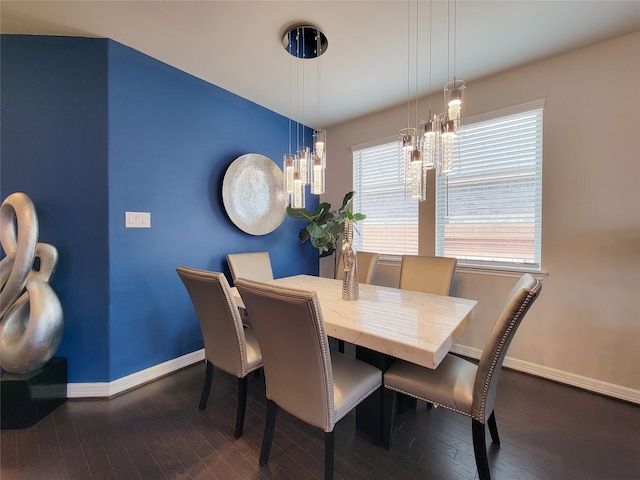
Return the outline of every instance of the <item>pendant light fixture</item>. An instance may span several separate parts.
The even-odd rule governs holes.
[[[447,4],[447,50],[448,54],[447,67],[447,75],[450,79],[450,61],[453,51],[453,80],[448,82],[444,88],[444,96],[446,111],[438,114],[432,113],[431,104],[431,85],[432,67],[431,63],[432,33],[432,2],[428,1],[429,11],[429,113],[421,119],[419,135],[415,137],[415,129],[408,126],[400,132],[402,149],[401,162],[405,172],[407,198],[422,201],[426,199],[426,188],[427,172],[434,169],[438,175],[450,175],[454,170],[454,159],[459,128],[461,123],[462,101],[463,92],[466,86],[464,81],[456,78],[456,2],[453,0],[453,49],[450,48],[450,3]],[[417,2],[416,11],[416,29],[417,23],[419,2]],[[416,35],[416,59],[418,58],[417,51],[417,32]],[[411,16],[409,13],[408,18],[410,23]]]
[[[428,4],[429,34],[429,49],[428,58],[429,80],[428,84],[429,100],[429,114],[421,119],[422,132],[421,145],[423,163],[423,167],[427,170],[434,169],[439,157],[439,153],[441,129],[441,123],[437,114],[432,114],[432,104],[431,100],[432,82],[432,64],[431,60],[432,44],[432,19],[431,0]]]
[[[416,128],[410,126],[410,105],[411,89],[410,84],[411,58],[411,21],[412,17],[411,6],[411,1],[409,0],[407,14],[407,127],[400,130],[399,135],[401,139],[400,143],[401,153],[401,168],[404,173],[405,187],[405,195],[407,199],[422,201],[426,198],[426,173],[418,131]],[[416,62],[414,63],[415,73],[415,111],[417,116],[418,61],[418,29],[419,5],[416,1],[415,22],[415,50]]]
[[[326,36],[317,27],[310,25],[295,25],[286,29],[284,36],[282,40],[285,50],[294,58],[290,60],[290,68],[294,61],[297,81],[296,90],[298,94],[304,88],[304,70],[302,62],[309,59],[317,59],[317,95],[318,127],[313,133],[313,150],[307,146],[300,145],[300,132],[305,128],[296,121],[296,149],[293,148],[291,134],[291,120],[289,120],[289,152],[283,156],[284,187],[289,197],[289,204],[291,208],[300,209],[305,208],[305,200],[306,186],[310,185],[311,193],[319,195],[325,193],[326,147],[326,131],[319,128],[320,112],[320,56],[326,51],[328,44]],[[304,94],[302,94],[302,106],[304,111]],[[290,84],[289,93],[291,98],[292,89]],[[288,79],[291,83],[291,71]]]
[[[462,98],[463,92],[466,87],[464,81],[456,78],[456,47],[457,7],[456,1],[453,0],[453,26],[452,31],[453,43],[452,54],[453,58],[452,62],[453,66],[453,80],[444,85],[444,100],[447,110],[443,115],[444,118],[441,125],[441,143],[440,160],[437,164],[438,173],[442,175],[448,175],[452,173],[454,168],[454,157],[460,124],[461,122]],[[448,1],[447,8],[447,14],[448,28],[450,24],[449,14],[451,6]],[[449,40],[451,37],[448,29],[448,57],[451,58],[451,52],[449,48]],[[447,68],[447,76],[451,72]]]

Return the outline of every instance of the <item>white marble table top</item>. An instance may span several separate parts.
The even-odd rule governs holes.
[[[342,281],[306,275],[297,275],[266,282],[285,287],[317,292],[327,335],[433,369],[437,367],[476,313],[477,302],[473,300],[429,294],[367,284],[359,284],[359,301],[346,301],[342,299]],[[236,289],[232,288],[238,307],[245,307]]]

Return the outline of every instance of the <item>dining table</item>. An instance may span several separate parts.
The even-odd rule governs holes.
[[[317,292],[326,334],[331,337],[356,345],[356,357],[375,365],[384,371],[396,359],[401,359],[432,369],[437,367],[476,314],[477,300],[431,294],[372,284],[360,284],[358,300],[343,300],[342,295],[342,281],[313,275],[294,275],[264,282],[282,287]],[[379,413],[382,409],[376,396],[371,396],[356,409],[356,425],[359,429],[378,438],[381,430],[381,421]],[[245,307],[235,286],[232,290],[238,307]]]

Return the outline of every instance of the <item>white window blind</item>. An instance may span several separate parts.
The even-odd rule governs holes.
[[[537,269],[541,267],[541,216],[542,142],[543,102],[539,101],[495,113],[480,120],[470,118],[461,129],[458,142],[459,154],[454,172],[447,177],[439,176],[436,182],[436,256],[458,257],[460,265]]]
[[[357,250],[377,252],[381,254],[397,255],[418,253],[418,202],[406,200],[404,178],[399,159],[400,146],[399,141],[386,139],[371,145],[353,147],[353,176],[354,190],[353,211],[365,214],[367,218],[357,224],[354,241]]]

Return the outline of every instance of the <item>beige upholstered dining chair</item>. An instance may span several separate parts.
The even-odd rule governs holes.
[[[379,253],[358,251],[356,252],[358,273],[358,282],[362,284],[370,284],[374,277],[378,261]],[[341,254],[338,259],[338,263],[335,278],[341,280],[344,278],[344,263]]]
[[[325,432],[325,479],[333,479],[334,461],[334,427],[336,423],[367,397],[377,391],[382,398],[381,373],[379,369],[361,361],[336,352],[330,352],[321,311],[316,292],[290,289],[244,279],[238,279],[236,285],[251,318],[262,351],[266,384],[267,410],[266,421],[259,463],[264,466],[268,462],[275,429],[276,414],[279,408]]]
[[[229,266],[233,282],[238,278],[245,278],[258,281],[266,281],[274,279],[269,253],[265,251],[261,252],[252,252],[228,254],[226,258]],[[244,308],[238,308],[243,318],[243,322],[246,326],[251,324],[251,320]]]
[[[178,267],[176,270],[187,290],[198,318],[204,341],[206,365],[205,380],[198,409],[203,410],[206,406],[211,386],[214,365],[221,370],[239,378],[235,434],[236,439],[242,435],[247,395],[247,377],[249,373],[262,367],[262,357],[258,343],[251,327],[243,327],[241,316],[225,276],[221,273],[195,269],[187,267]]]
[[[274,279],[269,252],[248,252],[244,253],[228,254],[226,258],[231,272],[233,283],[238,278],[245,278],[258,281],[265,281]]]
[[[402,255],[399,287],[402,289],[440,295],[450,295],[457,263],[457,258],[443,257],[411,255]],[[398,412],[402,413],[407,406],[415,408],[416,404],[416,400],[408,397],[401,397],[398,402]],[[428,402],[428,409],[433,406]]]
[[[437,405],[439,405],[472,418],[472,435],[477,469],[480,480],[489,480],[490,476],[485,439],[485,424],[488,424],[493,444],[500,444],[494,411],[499,375],[507,350],[519,325],[530,307],[541,291],[541,282],[530,274],[524,274],[511,291],[485,345],[478,364],[448,353],[441,363],[435,370],[424,368],[412,363],[396,360],[384,374],[384,384],[387,390],[394,393],[385,395],[384,440],[385,447],[389,449],[394,409],[393,405],[399,392]]]
[[[408,255],[403,255],[401,265],[399,288],[409,290],[442,295],[450,295],[450,292],[457,263],[457,258],[428,256]]]

